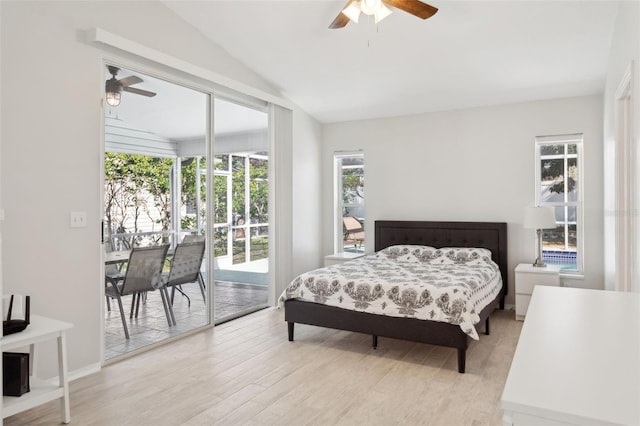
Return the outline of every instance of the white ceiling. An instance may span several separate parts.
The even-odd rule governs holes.
[[[618,5],[613,1],[541,1],[433,0],[428,3],[440,9],[436,15],[424,21],[397,9],[377,27],[363,15],[359,24],[350,23],[345,29],[333,30],[326,28],[348,1],[311,0],[283,1],[210,0],[206,1],[168,0],[163,3],[240,61],[280,89],[283,95],[322,122],[335,122],[544,99],[602,93],[612,32]]]

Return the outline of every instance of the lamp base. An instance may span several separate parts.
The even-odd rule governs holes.
[[[538,255],[533,264],[534,267],[546,267],[546,265],[543,260],[542,249],[542,229],[537,229],[537,234],[538,246],[537,244],[538,251]]]
[[[535,267],[545,267],[548,265],[541,260],[543,259],[538,258],[531,264]]]

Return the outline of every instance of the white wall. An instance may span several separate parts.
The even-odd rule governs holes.
[[[518,263],[532,261],[535,256],[535,231],[521,228],[525,207],[534,203],[534,136],[573,133],[584,133],[585,219],[585,267],[584,280],[564,280],[566,285],[593,288],[603,288],[602,139],[602,96],[590,96],[401,117],[325,125],[322,151],[324,176],[331,176],[332,156],[335,150],[365,149],[366,229],[373,229],[375,220],[390,219],[406,220],[495,221],[508,223],[509,265],[509,295],[506,303],[514,303],[513,270]],[[330,179],[325,179],[323,193],[324,254],[332,253],[332,187]],[[366,251],[372,251],[374,242],[370,232],[366,242]]]
[[[631,211],[619,211],[616,207],[615,197],[616,185],[616,159],[615,155],[616,139],[615,129],[616,115],[616,91],[631,62],[634,61],[633,88],[634,111],[632,116],[633,140],[632,176],[633,182],[632,194],[637,194],[640,184],[640,123],[640,2],[620,2],[609,58],[604,99],[604,180],[605,184],[604,203],[605,215],[604,219],[605,241],[605,274],[606,288],[612,290],[616,288],[616,241],[615,236],[616,220],[631,215],[635,223],[636,229],[635,242],[632,248],[632,259],[636,269],[631,281],[633,291],[640,292],[640,255],[640,234],[638,216],[640,204],[640,195],[632,200]]]
[[[294,276],[321,266],[322,259],[321,226],[322,221],[321,190],[323,183],[321,169],[321,148],[322,134],[320,124],[302,111],[296,110],[293,116],[294,124],[293,147],[293,212],[293,272]]]
[[[220,48],[208,41],[159,2],[127,2],[124,8],[122,2],[59,2],[55,1],[23,2],[1,1],[1,85],[2,155],[0,159],[1,180],[3,184],[0,205],[6,210],[6,220],[2,223],[4,291],[32,295],[34,313],[58,318],[76,324],[68,337],[70,370],[96,366],[100,359],[100,331],[102,300],[99,295],[105,279],[100,276],[101,249],[100,238],[101,202],[100,198],[101,116],[100,101],[104,84],[103,51],[85,43],[83,31],[96,26],[142,44],[275,95],[276,91],[256,74],[245,68]],[[318,216],[315,210],[306,215],[306,207],[317,209],[317,201],[299,195],[297,211],[306,217],[304,225],[310,241],[318,241]],[[297,133],[315,135],[300,141],[317,144],[317,127],[309,118],[296,121]],[[88,227],[79,229],[69,229],[69,211],[87,211]],[[310,154],[301,146],[297,151],[307,162]],[[317,179],[309,179],[308,186],[317,185]],[[45,365],[46,370],[53,371],[52,365]]]

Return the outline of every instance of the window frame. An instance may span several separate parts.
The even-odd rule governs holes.
[[[363,150],[355,150],[353,151],[336,151],[333,155],[333,174],[334,178],[333,193],[334,200],[333,204],[334,212],[334,253],[344,253],[343,208],[352,207],[363,207],[366,215],[366,198],[363,198],[363,202],[361,206],[357,206],[343,203],[342,195],[343,189],[342,185],[343,181],[342,168],[342,158],[362,157],[363,177],[365,172],[365,155]],[[366,232],[365,239],[361,245],[363,254],[366,240]]]
[[[568,220],[568,214],[567,209],[571,207],[576,207],[576,269],[561,269],[561,274],[582,275],[584,270],[584,195],[585,190],[584,183],[584,137],[582,133],[572,134],[541,136],[537,136],[534,143],[535,155],[535,204],[541,206],[549,206],[554,207],[554,212],[556,207],[565,207],[565,245],[567,244],[568,234],[568,228],[573,222]],[[569,194],[565,191],[563,202],[546,202],[541,200],[542,186],[542,181],[541,164],[544,159],[563,159],[564,163],[565,183],[567,180],[568,172],[567,161],[571,158],[576,158],[576,165],[578,170],[576,184],[578,189],[576,200],[572,201],[567,200]],[[540,148],[545,145],[565,145],[565,152],[562,154],[550,155],[541,155]],[[576,144],[576,154],[568,154],[566,147],[572,144]]]

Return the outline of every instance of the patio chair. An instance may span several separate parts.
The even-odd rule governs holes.
[[[122,274],[123,267],[126,262],[119,263],[111,263],[105,264],[105,275],[115,277]],[[109,237],[108,241],[104,242],[103,245],[106,253],[114,252],[114,246],[113,239]],[[111,305],[110,301],[111,299],[109,296],[105,296],[108,311],[111,311]],[[109,280],[105,279],[105,289],[109,287]]]
[[[168,248],[168,245],[156,246],[137,248],[132,248],[128,261],[126,270],[124,274],[120,273],[113,275],[106,275],[106,279],[112,285],[104,290],[106,296],[117,300],[125,333],[126,339],[129,339],[129,334],[122,303],[122,297],[128,295],[133,295],[131,309],[130,318],[133,318],[134,308],[137,316],[141,294],[161,288],[160,280]],[[169,326],[176,323],[172,316],[172,311],[169,310],[165,292],[160,291],[161,298]]]
[[[204,242],[206,239],[205,235],[197,234],[196,235],[192,234],[188,234],[183,237],[182,243]],[[182,290],[181,286],[177,286],[178,290],[179,291],[186,297],[188,301],[190,307],[190,299]],[[173,296],[175,292],[175,286],[172,291],[172,295],[171,300],[173,304]],[[214,260],[214,263],[217,264],[217,260]],[[204,293],[203,291],[203,301],[204,299]],[[203,289],[201,286],[201,290]]]
[[[198,282],[204,302],[206,301],[204,281],[201,272],[201,266],[205,250],[205,241],[198,241],[190,243],[182,243],[177,245],[171,261],[171,267],[169,272],[162,275],[161,280],[161,286],[168,300],[168,287],[172,288],[170,303],[167,303],[172,314],[172,307],[176,289],[186,296],[190,304],[190,300],[187,295],[183,292],[180,286],[187,283]]]
[[[355,248],[360,248],[365,238],[364,230],[361,224],[355,217],[351,216],[346,216],[342,218],[346,232],[345,233],[345,241],[353,243]]]
[[[182,241],[182,243],[189,243],[205,241],[205,236],[203,235],[198,235],[188,234],[186,235],[185,235]]]

